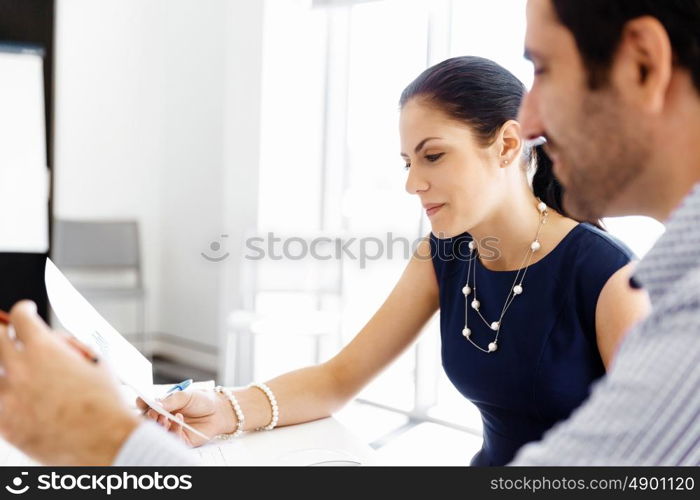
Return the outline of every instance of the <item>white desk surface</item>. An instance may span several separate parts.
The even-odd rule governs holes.
[[[229,440],[215,440],[201,447],[191,450],[208,465],[263,466],[352,465],[376,465],[375,451],[368,445],[333,418],[329,417],[316,421],[259,432],[246,433],[237,438]]]
[[[271,431],[265,431],[245,433],[237,438],[228,440],[215,439],[201,447],[191,449],[191,453],[205,465],[260,466],[272,466],[341,465],[345,466],[362,465],[377,465],[377,453],[367,444],[332,417],[315,421],[291,426],[277,428]],[[0,465],[15,466],[40,465],[0,438]],[[121,387],[122,395],[126,403],[132,405],[135,411],[135,393],[126,387]],[[213,380],[193,383],[192,388],[214,388]],[[155,385],[156,392],[164,393],[171,384]]]
[[[349,431],[333,417],[307,423],[279,428],[269,431],[247,433],[237,438],[229,440],[214,440],[202,447],[190,449],[192,453],[206,465],[255,466],[281,466],[334,465],[350,466],[357,465],[376,465],[374,450]],[[23,466],[40,465],[0,438],[0,465],[11,466]]]

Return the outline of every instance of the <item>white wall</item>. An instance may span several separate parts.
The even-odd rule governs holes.
[[[222,264],[209,263],[199,255],[222,234],[229,234],[229,250],[235,250],[245,229],[255,226],[259,129],[260,54],[262,49],[262,0],[59,0],[57,4],[56,67],[55,215],[64,218],[137,218],[142,225],[145,284],[149,291],[148,330],[199,343],[216,350],[225,315],[237,302],[236,252]]]
[[[166,81],[162,90],[166,104],[163,114],[166,141],[164,151],[162,181],[159,187],[162,209],[160,218],[161,252],[159,264],[161,274],[160,331],[216,346],[218,319],[219,266],[210,266],[199,254],[223,231],[222,222],[223,134],[222,130],[226,49],[225,44],[225,2],[220,0],[197,2],[190,0],[170,0],[165,10],[166,47],[163,53],[166,64]]]
[[[71,218],[135,218],[140,221],[143,241],[145,281],[151,295],[157,298],[160,287],[158,259],[161,237],[159,233],[161,200],[158,185],[163,173],[164,133],[162,113],[165,103],[161,92],[165,77],[163,54],[165,45],[164,28],[158,21],[163,2],[130,0],[59,0],[56,14],[55,127],[54,209],[56,217]],[[152,330],[158,324],[157,303],[152,300],[149,304],[148,325]]]

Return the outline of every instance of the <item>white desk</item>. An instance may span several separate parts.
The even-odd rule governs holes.
[[[228,440],[215,439],[203,446],[191,450],[196,459],[206,465],[257,466],[354,465],[378,465],[377,454],[370,446],[335,419],[331,417],[298,425],[277,428],[272,431],[266,431],[245,433],[237,438]],[[0,438],[0,465],[17,466],[40,465]],[[123,386],[120,389],[125,402],[137,411],[135,404],[136,394],[130,389]],[[213,389],[214,381],[202,381],[193,383],[191,388]],[[155,385],[156,393],[164,394],[171,384]]]
[[[43,465],[36,462],[13,446],[8,443],[4,440],[0,438],[0,466],[19,466],[23,467],[32,466],[36,466]]]
[[[280,428],[267,432],[252,432],[230,440],[215,440],[199,448],[190,451],[206,465],[254,466],[267,466],[344,465],[376,465],[374,450],[333,418],[327,418],[317,421]],[[11,466],[25,466],[40,465],[0,438],[0,465]]]
[[[312,422],[279,428],[270,431],[247,433],[237,438],[225,441],[215,440],[201,447],[191,450],[207,465],[257,466],[268,466],[345,465],[376,465],[375,451],[336,420],[331,417]]]

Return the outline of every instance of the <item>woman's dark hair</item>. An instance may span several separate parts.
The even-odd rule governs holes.
[[[496,134],[506,121],[517,119],[518,111],[526,90],[522,82],[506,69],[491,60],[474,56],[464,56],[448,59],[427,69],[405,88],[401,95],[399,104],[402,108],[412,98],[419,97],[442,110],[449,116],[469,125],[474,132],[481,145],[487,146],[493,142]],[[562,204],[563,188],[553,174],[552,163],[541,145],[524,152],[530,161],[535,163],[536,169],[532,183],[534,194],[549,206],[561,214],[567,216]]]

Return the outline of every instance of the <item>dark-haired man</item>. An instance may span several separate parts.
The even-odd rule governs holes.
[[[700,0],[529,0],[527,10],[526,56],[534,63],[535,81],[522,106],[520,118],[525,134],[531,138],[545,136],[556,174],[566,189],[564,203],[569,212],[584,218],[637,214],[651,216],[666,224],[667,231],[639,264],[630,285],[646,287],[653,305],[653,315],[628,333],[608,374],[595,386],[588,401],[567,420],[550,431],[541,442],[525,446],[516,457],[513,465],[700,465],[700,184],[700,58]]]

